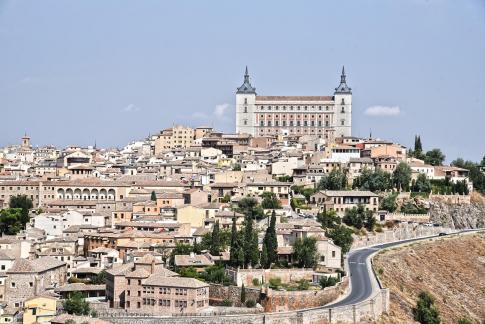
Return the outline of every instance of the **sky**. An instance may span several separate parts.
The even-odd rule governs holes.
[[[252,1],[164,1],[80,0],[74,1],[0,0],[0,146],[17,143],[26,131],[35,147],[50,144],[62,147],[73,144],[86,146],[97,143],[98,147],[120,147],[176,124],[192,126],[211,126],[226,132],[235,132],[235,89],[242,84],[244,69],[248,66],[252,82],[259,95],[331,95],[338,84],[341,68],[345,65],[347,81],[353,92],[353,135],[379,137],[412,146],[415,134],[420,134],[424,149],[441,148],[449,161],[457,157],[479,161],[485,153],[485,0],[420,0]]]

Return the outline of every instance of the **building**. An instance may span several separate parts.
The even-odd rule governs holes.
[[[159,154],[165,150],[168,150],[176,148],[188,148],[193,145],[195,137],[195,131],[193,128],[182,126],[174,126],[174,127],[162,130],[158,136],[155,140],[155,154]],[[197,132],[198,136],[201,136],[200,133],[205,134],[203,130]],[[208,132],[207,128],[205,131]]]
[[[27,299],[24,303],[23,324],[45,323],[50,323],[50,320],[56,316],[57,306],[57,298],[46,295],[45,296],[37,296]]]
[[[327,211],[334,210],[337,214],[342,215],[348,210],[358,206],[359,205],[363,205],[365,209],[375,212],[379,209],[379,196],[369,191],[342,191],[324,190],[316,193],[310,197],[311,204],[316,204],[321,211],[325,210]]]
[[[181,278],[175,273],[162,267],[159,260],[156,260],[152,255],[148,254],[133,263],[125,264],[107,271],[106,295],[111,307],[119,308],[123,308],[130,312],[158,314],[176,314],[187,313],[194,314],[209,306],[209,284],[205,283],[193,278]]]
[[[352,95],[351,88],[347,86],[344,68],[342,70],[340,85],[335,90],[333,96],[257,96],[256,88],[251,85],[247,67],[243,83],[236,91],[236,132],[248,134],[255,136],[264,136],[285,135],[292,136],[313,135],[330,140],[336,137],[351,136]]]
[[[67,280],[66,271],[66,263],[58,260],[52,257],[43,257],[33,260],[17,259],[12,266],[6,273],[7,277],[5,285],[5,302],[9,305],[16,307],[22,307],[25,301],[48,290],[64,284]]]

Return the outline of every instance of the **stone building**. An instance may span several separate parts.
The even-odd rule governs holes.
[[[257,96],[256,88],[251,85],[247,68],[246,69],[243,83],[236,91],[236,132],[248,134],[255,136],[267,136],[278,135],[295,136],[312,135],[329,140],[338,137],[351,135],[352,95],[351,88],[347,86],[344,68],[342,70],[340,85],[335,90],[333,96]]]
[[[32,260],[22,259],[17,259],[12,266],[6,273],[7,276],[5,286],[5,302],[9,305],[16,307],[22,307],[25,300],[41,293],[47,290],[53,289],[66,283],[67,279],[66,272],[66,266],[65,262],[60,261],[52,257],[44,257]]]
[[[148,254],[132,263],[125,264],[107,271],[106,295],[109,302],[110,307],[119,308],[123,308],[130,312],[157,314],[171,314],[190,313],[194,314],[209,306],[209,285],[193,278],[181,278],[175,273],[162,267],[161,261]]]

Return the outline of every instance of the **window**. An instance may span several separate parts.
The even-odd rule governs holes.
[[[341,113],[345,113],[345,108],[343,107],[341,107]]]
[[[260,121],[260,126],[264,126],[264,121]]]
[[[341,121],[341,125],[344,126],[345,124],[345,120],[342,119]]]
[[[267,126],[271,127],[271,121],[268,121],[267,124]]]
[[[244,107],[244,113],[247,113],[247,107]]]
[[[11,282],[11,288],[15,288],[16,287],[16,283],[15,282]]]
[[[247,104],[247,98],[244,98],[244,104]]]
[[[247,119],[244,119],[243,123],[245,124],[243,125],[247,125]]]
[[[332,257],[334,258],[336,256],[336,252],[334,251],[332,251]]]

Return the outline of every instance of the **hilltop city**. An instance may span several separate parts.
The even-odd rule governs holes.
[[[485,191],[485,161],[466,161],[457,157],[447,164],[445,154],[440,148],[425,148],[426,139],[417,134],[411,147],[383,138],[353,136],[351,76],[342,67],[335,76],[335,89],[313,96],[281,96],[261,95],[246,67],[240,86],[235,89],[235,130],[231,133],[219,132],[216,127],[176,125],[130,143],[120,149],[71,145],[67,147],[41,146],[25,132],[18,143],[0,148],[0,322],[47,323],[166,323],[198,321],[202,323],[277,323],[356,322],[389,312],[390,291],[379,280],[385,270],[369,268],[369,258],[384,244],[424,238],[450,236],[462,229],[483,227],[483,217],[473,217],[472,207]],[[468,205],[466,215],[456,211],[448,215],[442,210]]]

